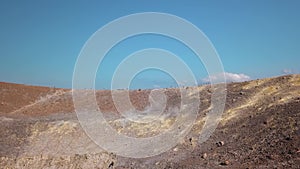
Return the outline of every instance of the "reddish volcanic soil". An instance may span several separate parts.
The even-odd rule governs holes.
[[[247,82],[227,84],[226,106],[221,120],[217,128],[207,141],[201,144],[197,142],[201,130],[204,123],[206,114],[210,108],[211,86],[192,87],[194,92],[199,92],[201,103],[196,121],[188,135],[174,147],[168,151],[156,156],[138,159],[122,157],[104,150],[93,142],[83,131],[76,116],[72,99],[72,91],[68,89],[48,88],[0,82],[0,168],[114,168],[118,169],[141,168],[183,168],[187,169],[212,168],[300,168],[300,74],[279,77],[257,80]],[[119,115],[112,101],[111,91],[102,90],[96,92],[98,106],[114,129],[120,133],[142,137],[158,134],[171,126],[173,118],[163,118],[158,125],[137,125],[130,122],[123,122],[115,118]],[[130,102],[140,111],[147,109],[150,105],[148,98],[151,90],[130,91]],[[165,92],[167,99],[166,113],[179,107],[181,100],[179,89],[159,89]]]

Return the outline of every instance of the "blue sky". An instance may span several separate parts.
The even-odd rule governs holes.
[[[286,73],[300,73],[300,0],[250,0],[240,1],[236,0],[218,1],[175,1],[155,1],[136,0],[128,1],[60,1],[56,0],[48,1],[25,1],[3,0],[0,4],[0,20],[1,24],[0,31],[0,55],[1,59],[0,66],[0,81],[70,88],[72,84],[72,77],[75,63],[81,49],[85,43],[93,33],[106,24],[122,16],[142,12],[160,12],[173,14],[185,19],[194,24],[206,34],[215,47],[222,61],[225,70],[232,78],[242,74],[252,79],[276,76]],[[105,58],[104,63],[98,70],[96,82],[98,88],[110,88],[110,78],[116,65],[132,52],[144,48],[155,47],[170,50],[181,57],[193,71],[199,82],[205,80],[207,74],[201,62],[197,61],[190,50],[180,43],[166,37],[151,35],[133,37],[112,49]],[[132,82],[132,88],[150,88],[156,86],[166,87],[175,85],[172,77],[159,71],[152,70],[139,73]]]

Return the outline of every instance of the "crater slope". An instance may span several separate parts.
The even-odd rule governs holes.
[[[200,103],[198,115],[189,134],[179,142],[176,146],[162,154],[152,157],[137,159],[122,157],[104,150],[96,144],[86,135],[79,122],[75,113],[72,98],[72,91],[68,89],[63,89],[22,85],[0,82],[0,168],[114,168],[118,169],[137,168],[225,168],[300,168],[300,75],[290,75],[281,77],[262,79],[239,83],[231,83],[227,84],[226,106],[218,127],[207,141],[201,144],[197,143],[199,135],[211,106],[212,87],[210,85],[188,88],[192,91],[191,95],[200,94]],[[167,95],[167,104],[163,115],[154,122],[147,124],[136,123],[122,118],[114,105],[112,100],[111,91],[104,90],[96,91],[96,96],[98,105],[110,125],[119,133],[133,137],[151,137],[167,130],[178,118],[178,111],[181,102],[180,89],[160,89]],[[150,105],[149,98],[151,90],[136,90],[129,92],[131,102],[138,112],[148,110]]]

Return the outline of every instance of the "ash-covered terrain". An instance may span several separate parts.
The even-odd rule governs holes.
[[[104,150],[96,144],[86,135],[78,121],[74,108],[71,90],[43,87],[30,86],[6,83],[0,83],[0,168],[113,168],[117,169],[146,168],[180,168],[184,169],[217,168],[300,168],[300,74],[257,80],[247,82],[227,84],[225,109],[218,127],[206,142],[199,144],[198,139],[207,114],[211,108],[211,101],[212,87],[209,85],[189,88],[200,95],[200,100],[198,116],[189,134],[170,150],[156,156],[138,159],[122,157]],[[179,89],[160,89],[167,95],[165,112],[168,116],[162,116],[153,123],[145,124],[140,124],[121,118],[112,100],[111,91],[102,90],[96,92],[97,102],[107,121],[117,132],[133,137],[152,137],[170,128],[178,116],[175,112],[179,109],[181,100]],[[149,98],[150,90],[136,90],[130,92],[130,99],[137,111],[148,111],[150,103]]]

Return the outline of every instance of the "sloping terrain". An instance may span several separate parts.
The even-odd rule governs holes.
[[[231,83],[227,85],[227,93],[226,106],[221,121],[212,136],[204,143],[198,145],[198,138],[205,120],[206,114],[210,108],[211,86],[192,87],[194,93],[199,92],[201,102],[197,118],[190,133],[176,146],[165,153],[152,157],[137,159],[121,157],[111,153],[107,152],[98,146],[85,134],[78,121],[74,109],[71,90],[29,86],[6,83],[0,83],[0,168],[116,168],[120,169],[135,168],[266,168],[300,168],[300,75],[289,75],[280,77],[250,81],[241,83]],[[120,118],[112,100],[111,91],[96,91],[98,105],[111,126],[120,133],[136,137],[150,137],[166,130],[174,123],[175,116],[167,116],[159,119],[157,123],[151,123],[147,125],[137,124]],[[149,103],[148,98],[151,90],[130,91],[130,100],[137,110],[147,110]],[[180,94],[179,89],[161,89],[167,94],[167,105],[165,113],[175,112],[180,105]]]

